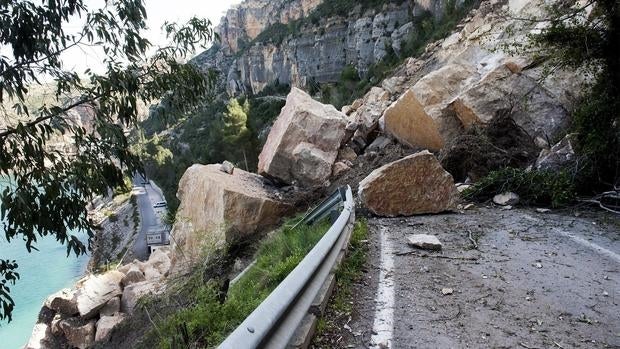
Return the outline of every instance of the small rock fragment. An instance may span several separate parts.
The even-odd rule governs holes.
[[[551,210],[546,208],[537,208],[536,211],[538,213],[547,213],[551,212]]]
[[[413,234],[408,237],[408,244],[415,247],[423,249],[432,250],[442,250],[442,245],[436,236],[425,234]]]
[[[459,193],[463,193],[466,190],[470,189],[472,186],[468,184],[459,183],[455,185]]]
[[[452,292],[454,292],[452,288],[442,288],[441,292],[444,296],[446,295],[450,295],[454,293]]]
[[[472,203],[468,204],[463,207],[463,210],[468,210],[475,207],[476,206]]]
[[[603,291],[602,294],[604,297],[608,297],[609,295],[610,294],[606,291]]]
[[[519,196],[516,194],[512,192],[503,192],[505,193],[498,194],[493,197],[493,202],[496,204],[503,206],[512,205],[510,206],[517,204],[519,201]]]
[[[336,177],[343,173],[344,172],[348,171],[350,168],[350,166],[349,166],[343,162],[336,162],[333,166],[332,172],[332,176],[335,177]]]
[[[543,268],[542,264],[540,263],[535,263],[535,267],[540,269]]]
[[[220,168],[221,171],[232,175],[235,167],[231,162],[227,161],[223,161]]]
[[[502,209],[503,210],[510,210],[514,207],[510,205],[505,205],[507,206],[503,206]]]

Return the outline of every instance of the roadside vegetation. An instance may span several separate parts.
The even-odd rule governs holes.
[[[324,221],[313,226],[300,225],[293,229],[293,225],[300,220],[299,216],[286,221],[281,228],[276,231],[262,243],[256,254],[256,263],[234,284],[227,288],[228,281],[222,279],[222,275],[213,277],[212,268],[223,269],[221,260],[212,262],[219,265],[198,268],[181,284],[173,286],[164,299],[154,299],[141,305],[148,309],[152,304],[161,307],[161,301],[181,305],[182,309],[154,322],[154,327],[141,342],[141,347],[176,348],[202,347],[207,348],[215,347],[247,317],[294,268],[321,238],[329,227],[329,223]]]
[[[494,195],[504,192],[513,192],[520,196],[520,202],[527,205],[550,206],[555,208],[565,206],[573,202],[576,197],[575,185],[569,173],[565,171],[551,171],[533,170],[529,171],[522,169],[509,167],[499,170],[493,171],[483,178],[475,183],[470,189],[466,190],[463,194],[464,198],[480,201],[484,201],[492,199]]]
[[[517,53],[530,53],[550,72],[558,68],[579,71],[592,77],[592,82],[587,86],[572,113],[572,125],[568,131],[575,134],[575,160],[571,166],[559,171],[527,171],[510,168],[491,172],[476,184],[469,194],[471,198],[487,200],[493,191],[511,190],[516,192],[524,202],[558,207],[572,203],[578,196],[590,198],[582,200],[616,213],[620,212],[619,194],[620,186],[620,100],[620,52],[616,47],[620,39],[620,9],[616,0],[593,0],[575,6],[561,2],[548,8],[545,17],[521,19],[525,23],[546,22],[550,25],[538,33],[529,35],[530,43],[523,45],[513,45],[512,49]]]

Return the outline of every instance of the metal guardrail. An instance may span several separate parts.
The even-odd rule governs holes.
[[[278,348],[286,348],[333,268],[344,245],[348,240],[347,234],[343,234],[354,213],[354,205],[351,189],[348,185],[346,189],[339,190],[327,199],[307,216],[318,217],[323,216],[336,204],[343,200],[345,205],[339,216],[322,238],[308,254],[254,311],[222,342],[218,348],[223,349]],[[309,221],[306,217],[303,221]]]
[[[338,187],[330,196],[325,199],[316,207],[305,215],[299,222],[294,225],[292,229],[294,229],[301,223],[306,223],[307,225],[311,225],[327,216],[333,209],[337,205],[342,202],[346,201],[346,187]]]

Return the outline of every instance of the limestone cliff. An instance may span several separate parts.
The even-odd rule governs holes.
[[[246,0],[238,6],[229,10],[216,30],[221,38],[221,43],[196,57],[194,61],[204,67],[213,68],[219,71],[222,84],[231,95],[260,92],[268,85],[276,81],[298,87],[307,87],[311,84],[337,81],[345,65],[352,65],[362,74],[368,71],[370,66],[380,61],[392,50],[397,53],[413,28],[413,17],[425,13],[430,13],[441,16],[446,0],[385,0],[382,5],[369,8],[363,7],[361,3],[353,6],[345,16],[327,9],[335,2],[316,0],[282,0],[278,1]]]

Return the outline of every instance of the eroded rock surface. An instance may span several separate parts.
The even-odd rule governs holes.
[[[532,138],[538,136],[548,139],[553,139],[567,130],[569,113],[558,99],[548,90],[541,86],[535,78],[522,73],[516,73],[511,70],[509,65],[502,65],[484,77],[481,81],[462,93],[454,102],[450,105],[465,127],[478,123],[488,123],[500,109],[512,109],[512,116],[517,124],[527,131]]]
[[[287,98],[286,104],[272,127],[266,142],[259,157],[258,173],[285,183],[290,184],[295,181],[304,186],[316,186],[323,185],[330,175],[345,133],[346,121],[345,115],[330,105],[325,105],[312,99],[309,95],[299,89],[293,88]]]
[[[71,318],[60,321],[59,325],[63,332],[67,341],[70,345],[72,347],[83,349],[90,347],[95,342],[95,320],[91,320],[85,323],[76,318]]]
[[[435,156],[427,151],[422,151],[376,169],[360,182],[358,192],[361,203],[373,213],[380,216],[405,216],[428,213],[436,213],[452,209],[456,202],[458,195],[452,176],[442,168]]]
[[[90,318],[97,314],[97,311],[105,305],[108,301],[114,297],[121,295],[122,291],[121,284],[124,274],[117,271],[110,271],[106,273],[96,276],[91,276],[86,279],[77,294],[77,306],[80,316],[84,318]]]
[[[575,144],[576,134],[570,134],[566,136],[559,142],[549,149],[543,149],[540,154],[535,165],[538,170],[559,170],[568,167],[576,161]]]
[[[95,341],[101,341],[105,340],[112,331],[118,326],[124,322],[126,318],[125,314],[120,313],[112,316],[103,316],[98,320],[96,324],[96,328]]]
[[[260,176],[237,168],[232,175],[222,172],[218,163],[211,165],[194,165],[187,169],[180,181],[178,195],[181,202],[177,214],[177,220],[172,232],[173,245],[172,262],[173,266],[184,261],[190,263],[207,249],[221,247],[227,241],[246,238],[277,223],[285,213],[290,210],[290,205],[286,203],[278,191]]]
[[[388,108],[385,111],[383,118],[386,132],[392,135],[402,143],[412,147],[439,150],[443,145],[443,140],[439,132],[438,125],[426,112],[411,90],[409,90]]]
[[[66,315],[76,315],[79,311],[77,306],[76,291],[71,289],[64,289],[48,297],[45,303],[45,306],[59,313]]]

